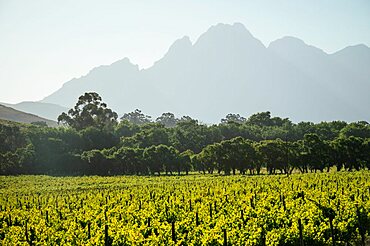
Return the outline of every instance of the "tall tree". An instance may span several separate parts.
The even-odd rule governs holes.
[[[221,123],[224,124],[230,123],[232,122],[241,124],[245,122],[246,120],[247,119],[243,117],[238,114],[234,114],[230,113],[229,115],[228,113],[224,119],[221,119]]]
[[[88,127],[95,127],[99,129],[109,128],[109,129],[117,123],[117,114],[108,108],[106,104],[102,102],[102,98],[100,97],[98,93],[93,92],[89,92],[79,97],[78,101],[74,107],[75,108],[70,109],[67,114],[63,112],[58,118],[58,123],[65,124],[75,129],[80,130],[84,129]]]
[[[175,116],[173,113],[167,112],[168,113],[163,113],[161,116],[156,119],[156,122],[162,124],[166,127],[171,127],[169,128],[175,127],[178,121],[179,121]]]
[[[121,120],[127,120],[132,123],[137,125],[141,125],[146,123],[150,123],[151,121],[151,116],[145,115],[141,110],[137,109],[134,111],[129,113],[125,113],[121,118]]]

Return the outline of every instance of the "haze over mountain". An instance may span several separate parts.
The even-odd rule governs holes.
[[[97,91],[109,106],[121,115],[139,108],[145,113],[155,117],[164,112],[174,112],[177,116],[188,115],[208,123],[216,123],[228,113],[239,113],[246,116],[261,111],[270,111],[274,114],[288,117],[295,121],[304,121],[343,120],[349,121],[370,120],[370,96],[370,48],[364,45],[351,46],[332,54],[328,54],[318,48],[305,44],[302,40],[292,37],[285,37],[275,41],[266,47],[257,39],[240,23],[231,24],[220,24],[213,26],[193,43],[186,36],[174,42],[165,55],[150,68],[141,70],[126,58],[109,65],[94,68],[87,75],[67,81],[61,89],[43,99],[42,103],[51,103],[71,107],[76,103],[78,97],[86,91]]]

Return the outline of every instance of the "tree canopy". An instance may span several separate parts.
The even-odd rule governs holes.
[[[129,113],[125,113],[121,118],[121,120],[126,120],[132,123],[137,125],[141,125],[146,123],[150,123],[151,121],[151,116],[150,116],[143,114],[141,110],[137,109],[134,111]]]
[[[91,92],[81,96],[73,108],[59,116],[58,120],[63,126],[51,128],[41,124],[23,124],[0,121],[0,174],[55,174],[82,175],[86,174],[109,175],[123,174],[150,175],[165,173],[189,174],[190,170],[205,173],[242,174],[279,173],[290,174],[294,169],[303,172],[328,171],[334,167],[338,170],[357,170],[370,167],[370,125],[364,121],[347,123],[342,121],[322,122],[318,123],[306,122],[293,123],[287,118],[273,117],[270,112],[262,112],[246,117],[236,114],[227,114],[219,124],[208,125],[186,116],[178,118],[171,112],[164,113],[154,121],[138,109],[133,112],[124,114],[117,123],[117,114],[108,108],[97,93]]]
[[[90,127],[95,127],[99,129],[108,128],[114,126],[117,122],[118,114],[108,108],[106,103],[102,102],[102,98],[97,93],[93,92],[88,92],[78,98],[78,101],[75,106],[66,113],[62,113],[58,118],[58,123],[65,124],[77,130],[81,130]]]

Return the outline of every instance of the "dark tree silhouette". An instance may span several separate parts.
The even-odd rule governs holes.
[[[106,104],[102,102],[102,98],[97,93],[93,92],[89,92],[79,97],[78,101],[75,106],[66,113],[62,113],[58,118],[58,123],[65,124],[77,130],[81,130],[88,127],[95,127],[99,129],[109,128],[113,126],[117,123],[117,114],[108,108]]]

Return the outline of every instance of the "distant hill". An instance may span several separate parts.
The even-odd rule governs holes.
[[[294,37],[285,37],[275,41],[266,47],[257,39],[240,23],[231,25],[220,24],[213,26],[193,43],[186,37],[179,39],[171,46],[166,54],[150,68],[141,70],[126,58],[109,65],[94,68],[85,76],[68,81],[57,91],[45,98],[42,102],[72,107],[80,95],[88,91],[97,91],[107,104],[121,115],[137,108],[155,117],[164,112],[172,112],[179,116],[188,115],[209,123],[217,122],[228,113],[239,113],[246,116],[256,112],[269,111],[282,116],[290,116],[293,121],[303,121],[344,120],[349,121],[370,120],[370,99],[368,95],[370,90],[370,48],[364,45],[350,46],[333,54],[329,54]]]
[[[69,111],[67,110],[69,109],[56,104],[37,102],[32,102],[26,101],[16,104],[14,104],[0,103],[1,104],[5,106],[13,108],[17,110],[40,116],[40,117],[55,121],[56,121],[58,116],[63,112]]]
[[[17,122],[22,123],[42,122],[44,122],[49,126],[53,127],[57,126],[57,122],[53,121],[31,114],[16,110],[10,107],[4,106],[5,105],[0,105],[0,119],[4,120]]]

